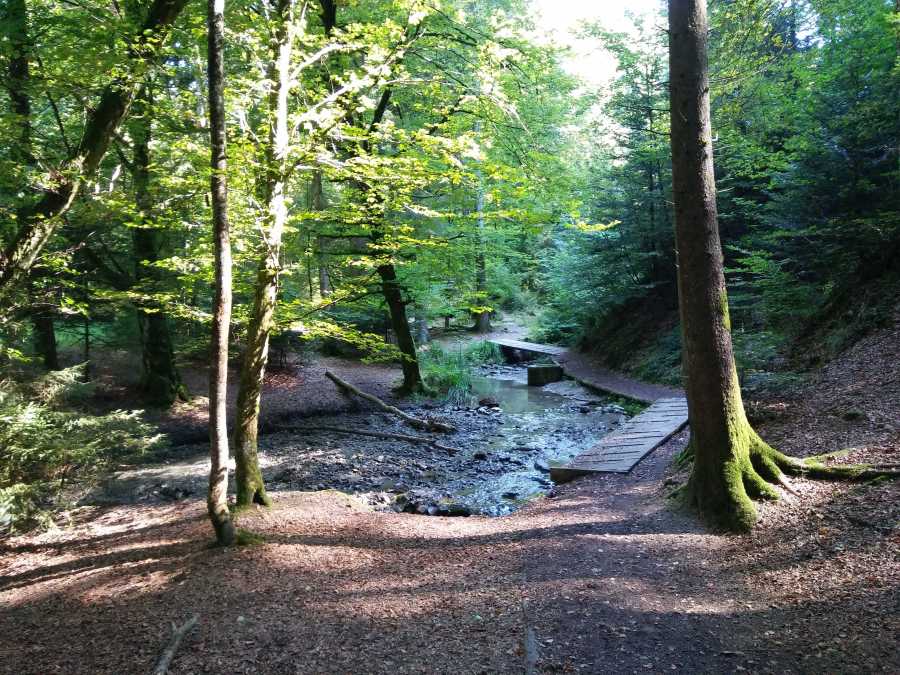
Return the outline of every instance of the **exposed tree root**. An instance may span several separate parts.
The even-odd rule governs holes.
[[[374,395],[363,392],[326,369],[325,375],[334,382],[343,393],[355,395],[372,403],[384,411],[397,416],[411,426],[417,429],[427,431],[454,432],[458,430],[453,426],[430,418],[426,419],[421,419],[411,416],[399,409],[386,403]]]
[[[853,464],[825,465],[819,457],[802,459],[786,455],[770,447],[746,424],[740,444],[745,448],[735,459],[725,463],[723,473],[711,482],[709,476],[698,476],[693,473],[684,491],[685,498],[716,526],[733,531],[749,531],[758,518],[752,500],[778,500],[779,494],[773,486],[777,484],[793,495],[799,495],[785,480],[785,475],[822,480],[863,481],[881,478],[900,478],[900,469],[897,465]],[[683,454],[687,458],[692,456],[690,445]]]

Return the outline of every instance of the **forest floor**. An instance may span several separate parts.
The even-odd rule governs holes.
[[[93,507],[76,512],[72,527],[4,541],[0,548],[0,673],[103,673],[148,672],[168,641],[171,623],[199,614],[199,626],[185,641],[172,665],[172,673],[319,673],[352,672],[417,673],[540,672],[899,672],[900,619],[900,491],[895,481],[859,485],[790,480],[796,494],[760,507],[760,524],[748,537],[724,536],[710,532],[666,496],[685,478],[670,462],[688,438],[684,432],[641,462],[631,474],[584,477],[505,517],[437,518],[375,510],[340,491],[275,491],[275,508],[242,513],[239,524],[260,536],[260,543],[233,549],[210,548],[204,503],[198,497],[170,503]],[[900,463],[900,325],[865,339],[792,393],[771,394],[749,403],[762,435],[783,449],[801,456],[848,448],[850,460]],[[374,375],[369,389],[390,384]]]

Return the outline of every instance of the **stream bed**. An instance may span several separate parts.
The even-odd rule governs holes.
[[[626,412],[608,399],[567,379],[541,387],[528,387],[525,366],[487,365],[473,376],[469,400],[460,405],[425,402],[404,408],[414,416],[439,418],[457,427],[457,433],[429,435],[457,452],[449,452],[432,446],[359,435],[356,430],[426,436],[407,427],[396,417],[362,408],[356,412],[292,419],[288,428],[259,437],[260,459],[268,490],[340,490],[366,502],[374,508],[440,516],[503,515],[554,489],[549,474],[551,465],[568,461],[627,420]],[[94,497],[95,501],[130,502],[180,499],[204,495],[208,465],[205,446],[197,446],[196,453],[182,447],[179,460],[117,472]]]

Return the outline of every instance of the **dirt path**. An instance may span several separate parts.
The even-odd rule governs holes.
[[[665,497],[684,476],[668,474],[671,459],[687,439],[684,432],[641,462],[630,475],[583,478],[505,518],[439,518],[372,511],[340,492],[275,492],[275,509],[242,514],[239,524],[263,537],[261,544],[226,550],[208,548],[209,529],[202,500],[84,509],[69,529],[7,540],[0,545],[0,673],[147,673],[167,641],[171,624],[198,612],[201,623],[175,658],[172,673],[612,673],[663,672],[900,673],[900,530],[900,489],[895,481],[858,486],[793,480],[796,495],[760,507],[761,523],[750,536],[729,537],[708,533],[691,514],[677,510]],[[897,391],[900,375],[883,360],[900,350],[896,332],[863,343],[795,399],[762,401],[753,405],[762,433],[794,453],[811,454],[846,444],[855,459],[898,461],[897,408],[877,392]],[[865,417],[846,414],[849,405],[862,407]],[[853,389],[843,384],[852,371]]]
[[[569,350],[565,354],[555,359],[563,365],[567,375],[587,386],[645,402],[652,402],[662,398],[684,397],[684,392],[677,388],[645,382],[634,379],[605,367],[600,363],[596,356],[573,350]]]
[[[372,512],[341,493],[276,493],[276,509],[242,515],[241,524],[265,538],[263,544],[226,551],[206,548],[209,533],[201,501],[154,507],[125,506],[83,513],[84,522],[68,530],[9,540],[0,553],[0,671],[13,673],[103,673],[146,672],[166,642],[169,622],[198,612],[202,624],[177,656],[172,673],[316,673],[721,672],[898,672],[900,660],[896,647],[898,597],[897,532],[858,525],[841,516],[860,496],[851,488],[798,481],[799,501],[763,508],[761,528],[749,538],[729,538],[706,533],[691,515],[672,509],[665,499],[664,470],[685,435],[652,454],[629,475],[582,479],[510,517],[450,519]],[[894,485],[867,488],[866,508],[884,508],[896,523],[898,496]]]

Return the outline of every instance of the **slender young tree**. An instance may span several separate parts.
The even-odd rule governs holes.
[[[209,515],[219,544],[230,545],[235,542],[235,529],[227,504],[229,450],[226,417],[227,397],[228,350],[232,297],[232,261],[227,208],[225,107],[224,102],[224,0],[207,0],[208,53],[208,88],[211,153],[211,193],[215,255],[215,291],[213,313],[209,406],[210,446],[210,471],[207,503]]]
[[[487,274],[485,250],[485,197],[484,182],[481,170],[476,168],[476,216],[477,220],[475,266],[476,294],[476,302],[482,305],[487,299],[488,292],[487,285]],[[476,333],[483,334],[490,333],[492,329],[489,310],[482,310],[474,313],[475,324],[473,328]]]
[[[266,78],[270,88],[267,99],[267,133],[263,148],[262,187],[265,211],[262,259],[258,267],[253,309],[250,317],[238,391],[235,445],[237,506],[247,506],[253,503],[269,506],[272,502],[266,493],[258,458],[258,427],[261,395],[268,361],[270,336],[274,326],[274,316],[277,303],[281,245],[288,214],[286,192],[289,168],[287,158],[290,142],[288,119],[288,104],[291,85],[291,64],[295,33],[294,0],[273,0],[270,9],[272,20],[270,55]]]
[[[860,478],[897,474],[861,466],[825,466],[789,457],[768,446],[755,432],[746,418],[733,354],[728,306],[718,225],[710,116],[707,50],[708,26],[705,0],[669,0],[671,139],[679,297],[684,363],[691,432],[690,449],[695,460],[685,496],[712,523],[730,530],[746,531],[755,523],[757,515],[751,498],[777,499],[778,494],[770,484],[781,481],[781,471],[818,478]]]

